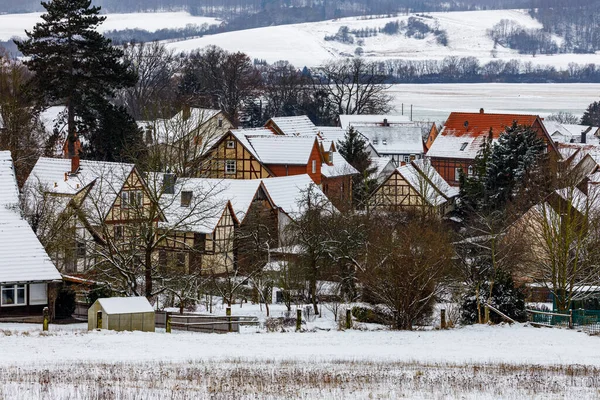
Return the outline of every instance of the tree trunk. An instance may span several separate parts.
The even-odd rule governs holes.
[[[480,286],[478,282],[476,285],[476,300],[478,319],[478,323],[481,324],[482,324],[481,306],[480,297]]]
[[[152,255],[151,251],[146,250],[145,255],[145,263],[144,267],[145,271],[145,296],[149,299],[151,298],[153,289],[152,278]]]
[[[315,315],[318,315],[319,313],[317,302],[316,287],[316,277],[312,276],[310,280],[310,287],[309,289],[311,300],[314,310]]]

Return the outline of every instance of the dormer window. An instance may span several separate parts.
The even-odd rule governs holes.
[[[190,191],[182,191],[181,196],[181,207],[189,207],[191,203],[193,195],[194,194]]]
[[[463,142],[461,145],[460,151],[464,151],[468,145],[468,142]]]
[[[383,139],[382,142],[383,145],[387,145],[387,140],[385,139]]]
[[[329,153],[329,163],[332,164],[333,164],[333,153],[335,152],[331,151]]]
[[[378,143],[378,139],[374,139],[372,140],[373,144],[373,145],[377,145]]]

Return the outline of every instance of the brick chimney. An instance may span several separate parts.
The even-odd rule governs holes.
[[[484,108],[480,108],[479,112],[481,113],[479,114],[484,114]]]
[[[383,126],[386,127],[390,126],[389,125],[388,119],[386,118],[384,118],[383,122]]]
[[[78,171],[80,167],[80,159],[78,154],[71,158],[71,169],[70,173],[72,174],[76,174]]]
[[[187,121],[191,116],[191,108],[189,104],[185,104],[183,107],[182,112],[182,117],[184,121]]]

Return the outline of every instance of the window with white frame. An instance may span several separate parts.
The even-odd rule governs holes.
[[[16,284],[16,285],[5,286],[1,286],[0,293],[0,306],[13,306],[26,305],[26,288],[24,284],[20,285]]]
[[[403,158],[403,162],[408,163],[410,162],[410,156],[408,155],[404,155]]]
[[[29,301],[30,305],[40,305],[47,304],[48,300],[47,291],[47,283],[40,283],[38,284],[29,284]]]
[[[460,176],[462,172],[462,168],[458,167],[456,167],[455,170],[455,181],[459,181],[460,180]]]
[[[317,169],[317,162],[316,160],[312,160],[312,172],[313,174],[316,173]]]
[[[474,172],[473,166],[469,165],[468,168],[468,176],[471,177],[473,176],[473,172]]]
[[[226,147],[229,149],[235,149],[236,142],[233,140],[228,140],[226,143]]]
[[[235,174],[236,172],[236,160],[226,160],[225,163],[225,173],[228,174]]]

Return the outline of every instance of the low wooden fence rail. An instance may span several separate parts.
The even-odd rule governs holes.
[[[170,316],[171,323],[170,324],[171,329],[176,330],[210,333],[218,333],[239,332],[240,326],[247,325],[259,325],[258,317],[252,316],[219,316],[191,314],[180,314],[161,312],[156,312],[155,327],[167,327],[167,318]]]

